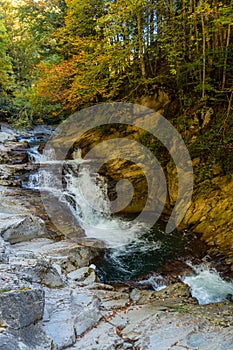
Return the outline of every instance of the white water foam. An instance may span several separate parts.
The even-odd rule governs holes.
[[[80,214],[79,220],[86,233],[87,237],[95,238],[104,241],[108,247],[120,247],[130,243],[143,233],[143,228],[145,231],[145,226],[142,224],[136,224],[132,225],[130,222],[126,222],[120,219],[121,218],[112,217],[110,207],[111,203],[108,197],[106,185],[101,177],[96,174],[93,179],[87,168],[83,168],[82,172],[76,177],[73,175],[67,175],[67,190],[74,200],[76,204],[76,213]],[[85,196],[81,189],[85,187]]]
[[[182,281],[190,286],[192,296],[196,298],[200,304],[206,304],[219,302],[227,300],[233,296],[233,282],[223,280],[219,274],[215,269],[210,267],[206,264],[202,264],[198,266],[193,266],[190,264],[193,270],[193,273],[189,275],[182,278]]]
[[[37,164],[41,164],[53,162],[55,158],[55,153],[53,149],[46,150],[41,154],[38,149],[38,145],[36,145],[31,147],[28,153],[29,154],[29,158],[33,163]]]
[[[81,150],[75,151],[75,160],[60,161],[55,160],[54,152],[49,150],[41,155],[34,147],[31,152],[31,157],[34,158],[34,162],[41,165],[37,172],[30,175],[27,185],[28,188],[49,192],[58,198],[62,202],[68,205],[81,226],[85,231],[87,237],[94,238],[104,241],[107,247],[119,247],[124,246],[137,239],[145,230],[145,224],[135,224],[133,225],[118,218],[112,218],[110,209],[111,203],[108,197],[106,185],[103,178],[96,174],[91,175],[88,169],[88,165],[82,168],[80,173],[78,169],[79,165],[88,162],[81,158]],[[66,185],[65,189],[61,188],[59,177],[56,176],[56,165],[60,166],[65,165],[67,173],[65,177]],[[82,190],[85,189],[85,197]]]
[[[148,285],[148,284],[152,286],[152,287],[155,291],[159,291],[165,289],[167,287],[166,283],[164,279],[161,275],[154,275],[152,276],[151,276],[147,279],[139,281],[139,284],[144,285]]]
[[[36,146],[32,146],[29,150],[28,153],[29,159],[30,161],[36,164],[39,164],[41,159],[41,155],[38,150],[38,145],[34,145]]]

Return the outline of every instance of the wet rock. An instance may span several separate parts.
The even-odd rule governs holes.
[[[233,188],[233,175],[230,179],[224,176],[217,176],[210,181],[206,181],[197,188],[194,198],[192,201],[183,221],[181,228],[185,227],[185,225],[190,227],[192,231],[200,234],[203,241],[207,243],[210,248],[210,252],[213,254],[223,254],[226,258],[226,263],[230,265],[233,271],[233,251],[231,248],[233,244],[233,237],[232,232],[233,218],[232,214],[233,210],[233,202],[232,198]]]
[[[233,302],[233,294],[229,294],[231,293],[227,294],[226,298],[228,301]]]
[[[10,349],[20,349],[24,350],[35,349],[51,349],[51,341],[47,336],[43,330],[41,321],[43,316],[44,306],[44,292],[39,289],[34,290],[25,290],[14,292],[6,292],[0,293],[0,312],[1,324],[4,325],[5,330],[0,335],[0,344],[7,344],[6,347],[2,347],[4,350],[9,348],[9,346],[15,346]]]
[[[46,236],[45,222],[41,219],[32,215],[0,213],[0,234],[4,240],[4,241],[8,242],[12,244],[20,242],[25,241],[38,237],[42,237]]]

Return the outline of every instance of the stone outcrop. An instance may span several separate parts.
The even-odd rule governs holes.
[[[209,245],[210,251],[216,254],[220,253],[226,257],[226,261],[231,267],[233,271],[233,205],[233,176],[223,176],[215,164],[212,169],[213,175],[213,179],[204,181],[194,188],[194,192],[186,214],[179,227],[180,230],[188,229],[192,232],[199,234],[202,240]],[[146,178],[140,168],[124,159],[121,159],[116,150],[112,149],[111,154],[114,159],[106,164],[100,169],[100,173],[107,177],[109,184],[109,192],[112,199],[116,199],[116,183],[123,178],[128,180],[133,184],[134,192],[131,202],[120,212],[124,214],[138,214],[144,209],[148,195],[148,190]],[[165,169],[165,173],[168,191],[166,203],[163,209],[163,214],[169,217],[170,213],[176,202],[178,191],[178,184],[176,168],[172,162],[169,162]],[[163,180],[159,172],[153,175],[156,181],[152,186],[153,190],[156,190],[156,198],[151,205],[151,209],[156,212],[156,208],[160,207],[164,200],[163,196],[164,194]],[[79,145],[83,150],[84,155],[90,149],[97,144],[102,142],[102,136],[97,132],[92,137],[90,133]],[[135,131],[126,130],[122,132],[121,137],[134,137],[139,141],[141,136]],[[142,157],[137,159],[138,164],[144,163],[151,164],[149,160]],[[99,159],[100,164],[104,163],[105,152],[103,145],[102,155]],[[127,194],[127,189],[122,191],[123,197]],[[114,132],[115,138],[120,136]],[[129,154],[133,154],[133,150],[129,150]],[[179,207],[177,207],[177,215],[179,215]],[[195,172],[195,159],[193,162]]]
[[[28,145],[27,141],[21,141],[17,142],[16,140],[6,141],[2,144],[0,140],[0,161],[1,163],[14,164],[23,164],[27,163],[28,159],[28,155],[27,151],[29,146]]]
[[[201,306],[191,296],[189,288],[185,284],[171,281],[169,286],[158,292],[151,290],[138,289],[132,285],[125,285],[113,286],[100,283],[95,271],[95,266],[90,264],[94,257],[98,256],[103,246],[94,240],[81,238],[77,241],[71,239],[55,241],[47,237],[37,237],[12,244],[4,241],[4,234],[0,241],[0,348],[7,350],[17,349],[24,350],[93,349],[156,349],[181,348],[207,350],[225,350],[231,346],[233,335],[233,325],[232,320],[233,304],[230,302]],[[6,206],[2,200],[2,209],[15,215],[21,210],[27,216],[27,210],[19,204],[13,204],[6,198]]]
[[[27,242],[20,243],[10,247],[8,253],[7,253],[9,257],[18,257],[23,264],[24,259],[34,259],[34,263],[39,257],[45,259],[51,264],[62,272],[70,273],[78,268],[81,268],[89,265],[92,260],[99,255],[103,248],[95,247],[94,242],[90,246],[88,241],[86,246],[84,239],[82,244],[77,243],[72,240],[67,239],[56,242],[56,241],[46,238],[41,239],[35,239],[31,241]]]
[[[116,348],[123,349],[157,349],[166,350],[172,348],[177,349],[199,349],[206,350],[219,349],[223,350],[231,347],[231,343],[233,338],[233,329],[231,321],[230,311],[232,307],[230,304],[219,304],[200,307],[190,298],[190,294],[186,286],[179,284],[175,284],[159,292],[133,290],[129,293],[127,290],[121,292],[105,287],[101,290],[95,289],[95,294],[101,300],[100,307],[103,317],[95,326],[86,330],[77,340],[76,344],[69,348],[74,350],[83,349],[112,349]],[[211,317],[213,308],[215,317]],[[226,312],[226,305],[230,306]]]
[[[46,231],[45,224],[43,220],[35,216],[29,214],[25,215],[26,214],[20,214],[0,213],[0,234],[4,240],[4,241],[8,242],[12,244],[17,243],[39,237],[46,237]]]

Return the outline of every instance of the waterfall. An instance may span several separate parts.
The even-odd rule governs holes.
[[[87,237],[94,238],[104,241],[107,247],[117,247],[124,246],[136,239],[142,233],[145,228],[143,224],[138,224],[130,225],[130,222],[126,222],[119,218],[111,216],[110,203],[107,192],[107,186],[103,178],[96,174],[91,174],[88,169],[88,161],[86,166],[82,166],[81,172],[79,172],[79,165],[87,162],[81,158],[81,151],[77,150],[75,153],[76,158],[74,160],[60,161],[54,160],[55,156],[52,150],[48,150],[41,155],[34,147],[30,152],[32,159],[34,156],[34,162],[40,163],[40,168],[35,172],[31,174],[25,187],[36,190],[49,192],[54,196],[58,197],[61,202],[66,202],[66,205],[70,205],[71,210],[81,226],[85,231]],[[65,170],[64,180],[66,184],[65,188],[61,189],[59,185],[59,180],[56,174],[56,165],[60,166],[62,162]],[[85,188],[85,197],[82,189]]]

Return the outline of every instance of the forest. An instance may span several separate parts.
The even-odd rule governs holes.
[[[203,0],[84,0],[0,0],[0,116],[18,126],[30,125],[34,123],[58,123],[77,110],[99,103],[114,101],[134,102],[142,96],[152,96],[159,91],[164,91],[168,94],[170,103],[163,114],[178,128],[188,145],[192,157],[202,155],[207,163],[220,163],[222,171],[226,174],[231,173],[233,140],[232,132],[233,118],[232,112],[233,94],[233,1]]]

